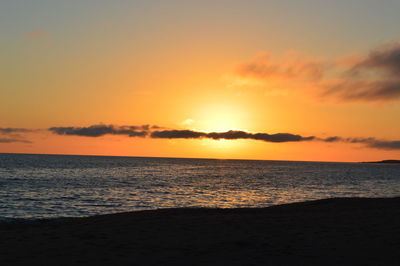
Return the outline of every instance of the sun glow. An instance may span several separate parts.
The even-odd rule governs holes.
[[[243,127],[248,123],[245,123],[245,113],[236,106],[232,105],[220,104],[206,106],[199,113],[199,118],[193,125],[198,130],[209,132],[225,132],[231,130],[247,130]]]
[[[196,113],[196,117],[191,118],[184,121],[188,129],[205,132],[224,132],[232,130],[237,130],[248,131],[247,127],[250,120],[246,118],[246,113],[239,107],[241,105],[216,103],[218,104],[209,104],[203,107]],[[202,139],[200,144],[214,153],[217,152],[221,156],[226,157],[228,154],[240,149],[245,144],[243,140],[229,140],[221,139],[217,140],[209,139]]]

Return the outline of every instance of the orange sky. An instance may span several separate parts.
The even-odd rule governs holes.
[[[291,1],[217,1],[203,1],[196,3],[181,1],[150,2],[144,1],[88,1],[92,4],[75,1],[53,2],[42,0],[42,6],[27,1],[0,3],[1,35],[0,134],[0,152],[110,155],[294,160],[341,161],[362,161],[400,158],[400,124],[397,119],[400,112],[400,83],[396,75],[400,69],[397,16],[400,4],[392,1],[383,1],[378,4],[372,1],[328,1],[324,6],[318,1],[307,1],[301,6],[293,5]],[[288,133],[304,137],[315,136],[313,141],[273,142],[253,139],[215,140],[205,137],[194,139],[179,138],[167,139],[147,137],[129,137],[123,134],[108,134],[94,137],[73,135],[59,135],[47,129],[53,127],[71,127],[76,128],[104,125],[124,126],[148,124],[163,127],[159,130],[189,130],[197,132],[223,132],[234,130],[252,133]],[[328,142],[323,139],[339,135],[340,141]],[[22,128],[27,130],[23,131],[2,130]]]

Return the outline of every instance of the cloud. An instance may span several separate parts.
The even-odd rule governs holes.
[[[221,133],[217,132],[208,133],[207,137],[210,137],[214,139],[247,139],[260,140],[268,142],[291,142],[304,141],[313,140],[314,138],[313,136],[309,137],[303,137],[299,135],[287,133],[268,134],[266,133],[250,133],[242,131],[226,131],[228,132],[223,132]]]
[[[372,50],[368,56],[363,60],[359,63],[355,64],[351,71],[355,73],[366,70],[375,69],[381,70],[390,76],[398,76],[400,72],[400,42],[392,42],[394,43],[389,43],[381,46],[376,49]]]
[[[314,140],[315,136],[305,137],[296,134],[284,133],[271,134],[263,133],[251,133],[243,131],[236,131],[232,130],[224,132],[205,132],[189,130],[157,130],[163,127],[146,125],[140,126],[126,126],[104,125],[93,125],[86,127],[52,127],[48,129],[53,133],[60,135],[73,135],[91,137],[99,137],[110,134],[111,135],[126,135],[130,137],[143,137],[150,136],[151,138],[172,139],[194,139],[207,138],[216,140],[221,139],[233,140],[238,139],[246,139],[259,140],[269,142],[293,142]]]
[[[275,60],[265,53],[258,56],[250,62],[241,64],[238,69],[238,73],[243,76],[247,76],[264,79],[280,78],[291,79],[305,79],[318,80],[322,78],[327,67],[326,63],[311,59],[301,57],[294,53],[290,53],[279,59]]]
[[[260,56],[250,62],[240,65],[236,73],[242,77],[250,77],[263,81],[266,88],[278,90],[289,90],[292,88],[303,91],[310,90],[320,96],[326,98],[333,98],[342,101],[362,101],[366,102],[377,101],[391,101],[400,99],[400,42],[393,42],[388,44],[382,45],[374,49],[366,56],[360,57],[353,57],[353,60],[341,64],[338,60],[327,60],[323,61],[310,58],[305,58],[299,57],[295,54],[290,54],[277,60],[272,60],[269,56],[265,55]]]
[[[389,101],[394,100],[400,98],[400,79],[395,79],[391,80],[377,80],[373,81],[353,80],[349,80],[341,81],[338,83],[329,87],[327,91],[323,94],[326,96],[333,95],[338,97],[339,99],[347,101],[379,101]]]
[[[33,143],[30,141],[25,139],[20,135],[23,134],[33,132],[37,131],[38,130],[23,128],[11,128],[7,127],[9,128],[0,128],[0,136],[0,143]],[[5,136],[3,137],[1,137],[1,136]]]
[[[32,143],[31,141],[23,139],[11,138],[0,138],[0,143]]]
[[[384,45],[383,45],[371,51],[369,55],[355,63],[355,64],[345,71],[341,80],[330,86],[324,94],[328,96],[332,95],[336,96],[343,100],[352,101],[356,100],[371,101],[388,101],[398,99],[400,99],[400,42],[396,42]]]
[[[392,141],[379,140],[375,140],[368,144],[369,147],[373,148],[391,150],[400,150],[400,140]]]
[[[35,130],[23,128],[0,128],[0,133],[3,134],[8,134],[21,133],[25,133],[32,132]]]
[[[334,142],[341,141],[342,139],[341,137],[337,136],[331,136],[333,137],[328,137],[324,139],[320,139],[321,141],[328,142]]]
[[[269,142],[292,142],[312,140],[316,137],[301,137],[303,136],[287,133],[279,133],[275,134],[259,133],[250,133],[243,131],[234,131],[232,130],[224,132],[212,132],[208,133],[189,130],[166,130],[162,131],[156,131],[151,133],[151,138],[164,138],[173,139],[177,138],[192,139],[203,138],[216,139],[226,139],[230,140],[241,139],[246,139],[259,140]]]
[[[135,126],[125,126],[103,125],[94,125],[87,127],[52,127],[48,129],[50,131],[56,134],[61,135],[71,135],[91,137],[98,137],[106,135],[126,135],[130,137],[145,137],[148,133],[149,129],[153,127],[149,125]]]
[[[392,150],[400,150],[400,140],[382,140],[371,137],[367,138],[344,138],[336,136],[332,137],[330,137],[323,139],[321,139],[321,141],[328,142],[341,142],[357,144],[357,143],[362,144],[363,144],[368,147],[377,149]]]
[[[293,142],[314,140],[315,136],[305,137],[296,134],[284,133],[271,134],[263,133],[251,133],[243,131],[236,131],[232,130],[224,132],[205,132],[189,130],[158,130],[164,127],[146,125],[138,126],[126,126],[104,125],[94,125],[86,127],[50,127],[48,130],[55,134],[72,136],[71,135],[91,137],[100,137],[106,135],[125,135],[131,137],[143,137],[150,136],[151,138],[172,139],[194,139],[207,138],[216,140],[221,139],[233,140],[238,139],[246,139],[259,140],[269,142]]]
[[[181,130],[175,129],[161,130],[163,127],[153,125],[129,126],[103,125],[93,125],[86,127],[52,127],[47,130],[57,135],[72,136],[99,137],[106,135],[124,135],[130,137],[148,137],[158,139],[208,139],[221,140],[219,139],[232,140],[245,139],[276,143],[291,142],[314,141],[332,143],[339,142],[355,144],[363,144],[369,148],[392,150],[400,150],[400,140],[382,140],[371,137],[367,138],[346,138],[338,136],[334,136],[323,138],[315,136],[302,136],[297,134],[287,133],[278,133],[274,134],[262,133],[254,133],[238,130],[231,130],[223,132],[206,132],[190,130]],[[17,138],[6,138],[0,139],[0,143],[22,142],[29,143],[29,141]],[[15,129],[18,130],[30,130],[28,129]],[[0,130],[4,130],[4,128],[0,128]]]
[[[154,138],[166,138],[171,139],[178,138],[193,139],[197,138],[206,137],[207,135],[206,133],[202,132],[198,132],[190,130],[166,130],[162,131],[156,131],[151,133],[151,137]]]

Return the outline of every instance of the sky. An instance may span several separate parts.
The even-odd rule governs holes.
[[[393,0],[263,0],[225,0],[215,1],[153,0],[149,1],[119,0],[112,1],[100,0],[3,0],[0,6],[0,153],[33,153],[206,158],[320,161],[347,161],[352,162],[400,158],[400,37],[399,18],[400,2]]]

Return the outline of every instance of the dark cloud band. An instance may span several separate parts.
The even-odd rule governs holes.
[[[178,138],[189,139],[193,139],[205,137],[207,136],[207,133],[202,132],[198,132],[189,130],[166,130],[162,131],[156,131],[152,132],[150,136],[153,138],[162,138],[173,139]]]
[[[253,133],[237,130],[232,130],[224,132],[205,132],[190,130],[159,130],[164,127],[146,125],[136,126],[95,125],[85,127],[52,127],[48,129],[53,133],[60,135],[72,136],[99,137],[106,135],[123,135],[131,137],[147,137],[161,139],[212,139],[217,140],[221,139],[232,140],[244,139],[253,140],[257,140],[274,143],[312,141],[317,141],[331,143],[338,142],[360,144],[364,144],[366,147],[378,149],[393,150],[400,150],[400,140],[381,140],[374,138],[345,138],[338,136],[333,136],[325,138],[321,138],[313,136],[302,136],[297,134],[285,133],[270,134],[266,133]],[[11,142],[23,142],[20,140],[3,139],[2,143]]]
[[[243,131],[232,131],[234,130],[223,132],[212,132],[208,133],[188,130],[166,130],[162,131],[158,131],[152,132],[150,136],[153,138],[161,138],[176,139],[180,138],[187,139],[208,138],[217,140],[218,139],[226,139],[230,140],[241,139],[246,139],[259,140],[269,142],[293,142],[313,140],[316,137],[305,137],[298,135],[287,133],[268,134],[266,133],[250,133]]]
[[[151,126],[147,125],[137,126],[125,126],[103,125],[94,125],[87,127],[52,127],[48,130],[59,135],[71,135],[91,137],[98,137],[106,135],[126,135],[130,137],[145,137],[148,133],[151,127]]]
[[[152,138],[177,139],[195,139],[206,138],[218,140],[219,139],[226,139],[230,140],[239,139],[246,139],[259,140],[269,142],[293,142],[314,140],[315,136],[305,137],[299,135],[287,133],[268,134],[266,133],[251,133],[243,131],[234,131],[232,130],[224,132],[209,132],[211,133],[189,130],[156,130],[162,127],[156,126],[151,126],[147,125],[141,126],[125,126],[103,125],[93,125],[86,127],[52,127],[48,129],[53,133],[60,135],[71,135],[91,137],[98,137],[106,135],[126,135],[130,137],[144,137],[148,136]]]

